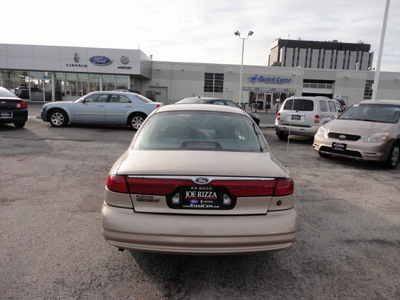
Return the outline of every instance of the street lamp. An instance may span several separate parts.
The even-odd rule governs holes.
[[[254,32],[250,30],[247,35],[247,37],[243,37],[243,39],[240,35],[240,32],[238,31],[237,30],[234,34],[240,38],[241,40],[242,38],[242,52],[241,65],[240,72],[239,97],[239,104],[241,107],[242,89],[242,85],[243,67],[244,49],[245,40],[249,38]]]

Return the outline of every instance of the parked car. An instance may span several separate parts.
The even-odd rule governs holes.
[[[115,162],[108,176],[102,210],[103,235],[106,241],[117,248],[167,253],[198,254],[220,254],[253,252],[284,249],[290,246],[295,240],[297,224],[297,215],[294,205],[294,184],[287,170],[270,152],[264,136],[248,115],[241,109],[225,106],[202,104],[182,105],[176,104],[161,107],[150,115],[136,134],[127,151]]]
[[[162,105],[162,103],[152,101],[141,95],[128,92],[110,92],[92,92],[75,101],[64,101],[48,103],[43,106],[41,113],[41,117],[43,121],[48,122],[53,126],[57,127],[61,127],[71,123],[101,124],[118,125],[129,125],[134,130],[138,130],[142,123],[151,112]]]
[[[335,120],[319,128],[314,138],[313,147],[321,157],[340,156],[361,160],[380,161],[384,162],[388,168],[395,168],[399,162],[400,150],[400,101],[396,100],[371,100],[367,101],[363,101],[350,107]]]
[[[235,107],[242,109],[238,104],[233,101],[224,99],[208,97],[189,97],[176,102],[176,104],[192,103],[203,104],[210,104],[225,105]],[[259,115],[251,112],[246,111],[258,126],[260,125],[260,119]]]
[[[29,93],[29,87],[27,86],[20,86],[15,89],[15,94],[19,97],[23,99],[29,99],[33,101],[43,101],[43,90],[37,87],[32,87],[30,88],[31,96]],[[45,101],[49,101],[52,99],[52,95],[51,90],[46,89],[44,93],[45,93]]]
[[[15,127],[19,128],[23,128],[28,118],[28,110],[27,103],[18,97],[13,93],[4,87],[0,87],[0,124],[13,123]]]
[[[277,115],[275,122],[275,131],[279,139],[287,139],[289,134],[294,135],[314,136],[320,126],[334,119],[342,110],[339,102],[325,97],[290,97],[284,101]]]

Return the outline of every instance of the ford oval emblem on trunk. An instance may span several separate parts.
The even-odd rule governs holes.
[[[104,56],[91,56],[89,60],[92,64],[96,65],[107,66],[105,65],[110,65],[112,62],[113,61],[109,58]]]
[[[194,181],[196,184],[203,185],[208,184],[211,180],[209,178],[203,177],[197,177],[199,178],[195,178]]]

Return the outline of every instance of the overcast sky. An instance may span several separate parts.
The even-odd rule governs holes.
[[[270,46],[276,38],[284,38],[320,41],[336,40],[353,43],[360,41],[371,45],[371,51],[375,52],[375,67],[378,54],[386,0],[228,0],[205,1],[201,0],[118,0],[106,1],[66,0],[62,1],[48,0],[2,1],[1,8],[1,24],[0,43],[90,47],[126,49],[139,49],[157,61],[196,62],[203,63],[240,64],[242,41],[232,33],[239,30],[244,37],[250,29],[255,32],[245,43],[244,65],[267,65]],[[400,72],[400,0],[391,0],[382,60],[381,70]]]

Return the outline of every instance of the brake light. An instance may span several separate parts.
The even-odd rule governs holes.
[[[127,185],[126,183],[125,176],[111,175],[107,178],[107,181],[106,186],[108,190],[116,192],[124,193],[128,193]]]
[[[135,194],[141,194],[164,195],[168,195],[175,191],[179,186],[184,186],[193,185],[193,182],[190,180],[168,179],[163,179],[141,178],[137,178],[127,177],[127,183],[129,188],[129,192]]]
[[[21,101],[21,102],[16,104],[15,108],[18,109],[23,109],[27,108],[27,103],[25,101]]]
[[[280,114],[281,116],[280,111],[277,115],[277,120],[280,120]]]
[[[156,108],[159,108],[160,106],[160,104],[157,104]]]
[[[107,178],[107,189],[114,192],[138,194],[165,195],[170,195],[174,192],[181,186],[190,186],[195,185],[190,179],[172,179],[140,178],[112,175]],[[207,185],[216,187],[219,186],[226,188],[230,193],[237,197],[262,196],[282,196],[292,194],[294,191],[294,184],[292,179],[274,179],[270,180],[216,180]]]
[[[320,115],[316,114],[318,115],[315,115],[315,120],[313,121],[317,124],[320,122],[319,117],[320,119]]]
[[[274,196],[280,196],[289,195],[294,193],[294,183],[292,179],[278,179],[277,182],[275,190]]]

